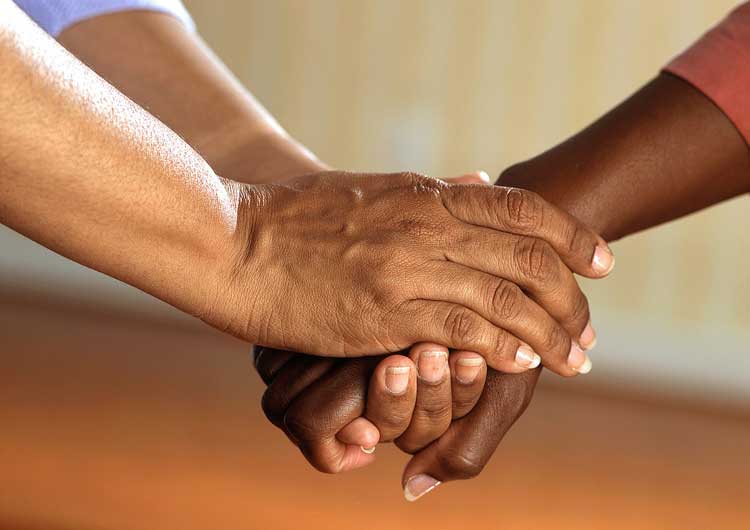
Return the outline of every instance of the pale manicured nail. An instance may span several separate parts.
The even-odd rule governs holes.
[[[424,474],[419,474],[410,478],[407,482],[404,488],[404,495],[406,500],[410,502],[415,501],[439,486],[441,482],[431,476]]]
[[[521,345],[518,349],[515,358],[516,363],[520,366],[526,369],[532,369],[539,366],[541,362],[541,357],[536,353],[527,345]]]
[[[407,389],[409,382],[410,366],[392,366],[387,368],[386,367],[385,382],[385,386],[389,392],[395,395],[403,394]]]
[[[430,383],[436,383],[442,381],[446,374],[447,362],[447,352],[443,351],[426,351],[419,354],[418,368],[418,372],[421,379]]]
[[[371,454],[375,452],[376,448],[375,446],[371,447],[360,446],[362,451],[363,452],[367,454]]]
[[[484,182],[489,184],[491,182],[490,177],[485,171],[479,171],[478,173],[480,177]]]
[[[569,367],[577,372],[581,374],[586,374],[590,372],[592,368],[592,364],[589,357],[577,343],[573,342],[567,361]]]
[[[464,357],[457,360],[455,368],[457,381],[463,384],[470,384],[474,382],[479,374],[484,363],[483,357]]]
[[[615,265],[615,260],[614,256],[609,248],[601,245],[597,245],[592,262],[593,269],[599,274],[603,276],[609,274]]]
[[[597,340],[596,334],[594,329],[592,326],[591,321],[589,321],[586,326],[581,335],[579,339],[579,345],[586,350],[590,350],[594,348],[596,344]]]

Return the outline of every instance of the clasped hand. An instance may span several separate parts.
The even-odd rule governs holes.
[[[464,286],[482,275],[483,291],[472,290],[459,299],[461,311],[470,310],[500,329],[491,331],[502,338],[494,350],[475,352],[466,347],[452,350],[440,344],[425,342],[414,345],[407,353],[350,360],[298,354],[273,348],[256,347],[255,359],[257,370],[268,387],[262,400],[266,416],[294,442],[313,466],[322,471],[334,473],[358,468],[373,462],[376,443],[394,441],[398,447],[414,456],[401,477],[407,499],[414,500],[444,481],[477,476],[504,435],[530,402],[539,371],[534,369],[542,362],[564,376],[591,369],[585,350],[595,345],[587,304],[570,271],[570,267],[589,277],[606,276],[614,262],[603,240],[534,195],[517,189],[497,188],[474,208],[487,210],[475,214],[459,209],[462,222],[480,230],[468,230],[474,256],[449,245],[457,261],[446,259],[453,274],[441,275],[436,265],[428,263],[423,267],[425,284],[438,278]],[[478,175],[467,175],[451,182],[483,183]],[[476,189],[462,190],[453,197],[481,196]],[[481,352],[495,369],[520,375],[508,375],[492,369],[488,370]],[[408,175],[402,177],[417,183],[423,177]],[[422,224],[418,237],[433,226]],[[442,337],[466,341],[449,332]],[[440,192],[451,188],[438,184],[434,189]],[[415,229],[415,225],[401,224],[399,228]]]

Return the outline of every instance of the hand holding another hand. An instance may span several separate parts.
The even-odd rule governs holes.
[[[400,351],[420,341],[431,341],[457,349],[475,351],[486,358],[489,366],[508,372],[521,372],[542,362],[562,375],[573,376],[586,365],[585,355],[571,355],[588,322],[588,306],[570,271],[597,278],[608,274],[613,260],[604,242],[596,234],[534,194],[517,189],[465,184],[450,184],[415,174],[378,175],[325,172],[295,179],[283,184],[248,186],[239,184],[230,189],[238,204],[236,236],[224,282],[201,315],[207,322],[262,346],[332,357],[357,356]]]
[[[412,347],[407,357],[398,354],[380,358],[377,363],[371,359],[334,363],[330,360],[260,348],[256,352],[256,368],[269,387],[264,396],[264,409],[269,418],[286,433],[318,470],[334,473],[358,468],[372,463],[375,443],[393,441],[404,451],[415,455],[405,469],[402,480],[406,498],[413,500],[433,489],[439,482],[474,477],[482,470],[506,432],[524,411],[532,396],[540,370],[533,370],[517,375],[502,374],[487,368],[482,358],[469,351],[449,351],[438,344],[422,343]],[[477,174],[456,178],[452,182],[483,182]],[[593,346],[590,336],[587,346]]]

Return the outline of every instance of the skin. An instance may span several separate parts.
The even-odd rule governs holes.
[[[198,38],[169,16],[144,12],[135,12],[97,17],[78,24],[63,32],[58,39],[66,48],[137,103],[150,110],[191,144],[220,174],[245,183],[269,182],[330,169],[287,134],[260,105],[229,73]],[[287,433],[301,445],[306,455],[324,471],[338,471],[366,465],[374,458],[370,452],[363,452],[360,447],[373,448],[377,442],[394,440],[403,448],[413,451],[426,446],[446,430],[450,421],[465,416],[479,400],[487,373],[486,363],[478,354],[467,351],[452,351],[447,358],[449,367],[437,384],[419,376],[420,349],[449,353],[446,347],[436,344],[421,344],[407,357],[397,355],[379,360],[379,364],[357,363],[362,384],[369,387],[367,404],[335,415],[347,421],[330,423],[337,428],[327,433],[320,432],[308,442],[302,421],[290,421],[297,434]],[[287,410],[298,393],[320,378],[333,378],[341,368],[338,361],[300,357],[298,365],[290,366],[264,396],[263,406],[272,421],[283,428]],[[398,394],[389,391],[385,383],[390,369],[402,372],[408,370],[407,390]],[[593,335],[582,313],[575,323],[567,326],[582,345],[589,346]],[[290,358],[290,354],[265,355],[265,368],[273,374]],[[477,184],[490,182],[477,174],[469,174],[450,181]],[[525,370],[525,366],[512,365],[505,368],[512,371]],[[340,377],[352,382],[351,373],[342,370]],[[578,357],[578,366],[587,359]]]
[[[0,187],[0,221],[63,255],[137,287],[222,330],[254,343],[334,357],[356,356],[398,351],[423,339],[479,352],[496,368],[514,367],[520,336],[534,346],[551,346],[545,358],[551,367],[569,376],[576,371],[566,363],[572,342],[555,317],[572,329],[588,316],[588,306],[568,268],[596,278],[605,274],[592,259],[605,248],[596,234],[531,192],[449,183],[410,173],[383,175],[320,171],[274,184],[251,184],[219,178],[207,163],[178,136],[104,82],[40,31],[12,2],[3,0],[0,39],[2,66],[0,142],[4,147],[0,163],[4,186]],[[509,292],[521,309],[510,319],[495,294]],[[540,342],[531,319],[555,332],[556,343]],[[214,133],[203,133],[202,144],[216,150]],[[503,249],[507,260],[493,258],[488,249]],[[230,160],[237,147],[219,148]],[[528,297],[510,283],[517,282],[532,294]],[[239,130],[230,119],[223,132]],[[262,118],[262,110],[253,106],[248,111]]]
[[[593,227],[609,240],[614,240],[750,191],[750,160],[746,143],[727,117],[705,96],[687,83],[668,74],[661,74],[628,99],[584,130],[549,151],[504,171],[498,182],[531,189]],[[483,470],[499,443],[530,402],[540,370],[515,375],[489,370],[485,389],[475,407],[463,418],[453,421],[447,431],[429,446],[415,454],[404,470],[402,481],[408,499],[413,500],[430,491],[440,482],[475,477]],[[319,403],[319,411],[325,413],[350,396],[342,395],[326,405]],[[295,403],[305,401],[307,397],[304,391],[297,394]],[[297,360],[291,356],[286,362],[290,365]],[[342,426],[351,418],[341,417]]]
[[[662,75],[591,127],[544,154],[504,171],[501,183],[527,187],[581,219],[612,240],[747,191],[748,166],[746,145],[723,114],[698,92],[681,81]],[[408,356],[393,356],[380,360],[381,366],[365,366],[362,361],[316,360],[286,352],[266,350],[256,356],[259,371],[269,386],[263,405],[271,420],[286,430],[283,419],[288,415],[294,428],[307,433],[295,441],[316,467],[333,473],[371,463],[373,455],[362,452],[358,446],[372,447],[378,438],[378,429],[362,417],[363,413],[379,424],[388,439],[396,439],[411,422],[416,395],[415,365]],[[404,471],[403,482],[426,473],[443,481],[473,477],[481,471],[505,433],[525,409],[532,396],[539,369],[512,376],[488,370],[486,390],[470,413],[453,403],[453,423],[435,442],[417,453]],[[75,52],[107,78],[120,74],[126,93],[138,95],[152,109],[162,93],[168,95],[174,74],[167,68],[161,76],[131,76],[145,66],[126,62],[117,69],[109,65],[111,27],[100,26],[99,46],[86,45],[88,33],[97,31],[93,23],[69,29],[60,39],[69,47],[79,45]],[[242,154],[261,144],[265,151],[286,153],[263,167],[272,169],[265,176],[261,170],[250,177],[269,178],[285,164],[289,175],[301,174],[322,166],[304,152],[280,147],[283,137],[249,132],[258,122],[239,119],[234,133],[240,138],[262,138],[257,142],[246,142],[233,150],[217,149],[235,153],[225,165],[221,156],[211,154],[198,133],[211,127],[196,127],[196,148],[214,164],[226,168],[237,180],[248,178]],[[180,46],[165,46],[181,66],[202,70],[190,82],[199,92],[226,74],[195,60],[201,52],[181,29],[167,23],[170,32],[160,34],[160,40]],[[405,399],[386,392],[384,374],[388,367],[409,367],[410,384]],[[131,47],[146,46],[151,58],[163,48],[152,46],[152,40],[140,35],[139,39],[119,41],[127,60]],[[191,128],[170,121],[170,116],[189,116],[178,108],[171,113],[160,106],[159,116],[183,134]],[[312,402],[321,420],[306,425],[295,419]],[[306,364],[284,382],[280,375],[304,358]],[[241,116],[247,101],[234,95],[225,101],[246,101],[230,111]],[[471,352],[453,352],[450,357],[452,386],[456,389],[454,356]],[[144,20],[130,31],[155,32]],[[399,418],[395,425],[386,425],[386,409]],[[431,403],[427,408],[444,409],[445,403]],[[97,22],[107,19],[110,24],[115,17],[100,17]],[[220,132],[205,135],[220,139]],[[205,115],[218,115],[215,109]],[[203,100],[215,103],[220,98]],[[479,396],[476,390],[466,395]]]

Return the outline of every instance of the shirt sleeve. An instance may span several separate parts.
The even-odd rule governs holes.
[[[172,15],[184,23],[191,31],[195,31],[195,25],[186,8],[180,0],[13,0],[31,18],[49,34],[56,37],[66,28],[76,23],[96,16],[130,10],[145,10],[156,11]]]
[[[684,52],[671,61],[664,70],[685,80],[701,91],[717,105],[727,116],[750,145],[750,2],[745,2],[730,13],[727,17]]]

